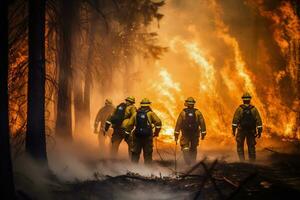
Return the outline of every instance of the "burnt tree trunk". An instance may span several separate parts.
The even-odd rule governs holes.
[[[91,79],[91,75],[88,66],[87,71],[85,74],[84,92],[84,102],[83,106],[84,116],[84,120],[87,126],[88,127],[89,127],[90,119],[90,95]]]
[[[95,34],[97,23],[97,15],[94,10],[92,17],[90,28],[88,43],[89,48],[88,49],[87,61],[86,65],[84,81],[84,102],[83,106],[84,114],[86,125],[89,125],[90,119],[90,98],[91,80],[92,80],[91,73],[91,68],[93,57],[94,51],[95,45],[94,47],[95,39]],[[98,3],[96,3],[97,8],[98,7]]]
[[[74,21],[73,14],[76,13],[76,2],[68,0],[60,0],[60,14],[59,18],[60,22],[59,29],[59,52],[59,65],[58,96],[56,124],[56,134],[62,138],[71,141],[72,139],[72,123],[71,102],[72,86],[71,88],[72,78],[72,68],[71,64],[72,56],[72,40],[74,33]]]
[[[1,195],[10,199],[14,199],[14,187],[12,166],[11,159],[10,147],[9,138],[9,129],[8,106],[8,0],[4,0],[0,2],[0,178],[1,183],[0,188]]]
[[[83,46],[82,47],[81,30],[80,17],[79,12],[77,12],[73,14],[73,20],[78,23],[74,23],[74,28],[75,32],[73,38],[72,54],[73,56],[72,61],[75,63],[71,65],[74,68],[73,73],[73,86],[72,91],[73,91],[74,113],[74,134],[78,135],[82,133],[82,128],[84,127],[82,123],[82,121],[84,114],[84,87],[83,89],[84,82],[84,78],[82,66],[83,65],[81,60],[82,58],[82,52],[81,50]],[[78,3],[76,8],[80,7],[80,4]]]
[[[80,80],[78,76],[77,75],[76,82],[77,82],[76,84],[74,80],[73,96],[74,94],[74,118],[75,116],[74,123],[75,123],[74,132],[76,134],[80,134],[82,130],[82,121],[84,114],[84,104],[83,87],[82,89],[83,83],[82,85],[83,81],[81,78]]]
[[[45,130],[45,1],[41,0],[29,0],[29,30],[28,34],[29,56],[28,83],[27,125],[26,140],[26,152],[34,158],[40,161],[47,161],[46,145]]]

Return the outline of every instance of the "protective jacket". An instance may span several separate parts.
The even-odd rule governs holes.
[[[149,108],[141,108],[138,110],[143,109],[146,111],[147,118],[150,125],[155,128],[154,134],[158,135],[158,134],[161,129],[162,123],[158,116]],[[137,112],[135,112],[129,120],[125,127],[126,132],[131,132],[137,125]],[[148,109],[150,110],[145,110]]]
[[[110,117],[114,110],[115,109],[113,105],[106,105],[100,109],[97,114],[95,119],[94,128],[97,129],[99,124],[100,123],[101,128],[99,129],[104,130],[105,124],[107,119]]]
[[[247,108],[250,112],[253,118],[255,124],[254,125],[253,130],[254,132],[256,128],[259,132],[262,132],[262,121],[259,113],[256,107],[252,105],[246,104],[242,104],[236,109],[232,122],[232,127],[234,131],[237,127],[240,131],[252,131],[247,128],[249,130],[243,130],[243,126],[241,125],[245,122],[242,120],[248,120],[244,118],[245,114],[248,111],[246,110]]]
[[[127,122],[126,123],[126,119],[130,119],[134,114],[136,112],[136,108],[135,105],[131,104],[132,105],[126,105],[125,112],[124,111],[124,116],[122,116],[122,121],[121,125],[117,125],[113,124],[113,119],[114,115],[118,112],[117,110],[118,108],[115,109],[113,113],[108,119],[106,122],[106,126],[105,128],[107,131],[111,124],[113,128],[118,128],[123,127],[125,126]]]
[[[190,114],[188,113],[194,113],[195,117],[195,129],[193,132],[195,131],[198,132],[200,131],[202,135],[205,135],[206,133],[206,128],[205,121],[202,114],[198,109],[192,108],[185,108],[180,114],[177,120],[175,128],[175,135],[179,135],[180,131],[185,132],[185,128],[188,122],[187,123],[187,118],[190,116],[185,116]]]
[[[149,164],[152,162],[153,142],[153,137],[158,136],[159,132],[160,132],[162,123],[158,116],[153,112],[149,106],[145,107],[143,107],[139,108],[135,114],[130,118],[125,128],[127,133],[130,134],[134,128],[134,130],[132,136],[132,155],[131,160],[136,163],[139,161],[140,155],[142,150],[143,150],[144,160],[145,164]],[[154,128],[154,133],[153,131]]]

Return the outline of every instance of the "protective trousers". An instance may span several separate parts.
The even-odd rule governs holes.
[[[197,131],[195,132],[183,132],[181,137],[180,140],[181,149],[183,153],[183,157],[186,163],[187,164],[189,165],[195,163],[197,155],[197,147],[199,144],[199,132]]]
[[[98,142],[100,150],[100,157],[104,157],[106,154],[107,149],[105,149],[105,142],[106,136],[102,135],[104,134],[100,132],[99,134],[98,132]]]
[[[255,131],[248,131],[238,130],[236,138],[237,144],[237,151],[240,161],[245,161],[244,148],[245,139],[248,147],[248,151],[249,159],[251,161],[255,161],[256,159],[256,151],[255,147],[256,143],[255,138]]]
[[[131,147],[132,145],[131,136],[125,133],[125,131],[121,128],[114,128],[114,129],[111,140],[112,144],[111,149],[111,154],[113,158],[116,158],[118,152],[119,146],[123,139],[124,139],[128,146],[128,154],[130,159],[131,157]]]
[[[144,160],[145,164],[151,164],[152,162],[153,144],[153,136],[136,136],[135,133],[133,137],[132,156],[132,162],[138,163],[142,149],[143,151]]]

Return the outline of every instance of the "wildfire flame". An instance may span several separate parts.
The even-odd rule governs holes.
[[[258,108],[262,117],[265,130],[265,136],[269,136],[270,133],[293,138],[300,138],[299,130],[295,133],[297,113],[283,103],[280,97],[278,82],[293,70],[292,78],[296,80],[295,66],[287,67],[287,70],[273,71],[269,63],[270,56],[267,51],[262,51],[264,59],[259,61],[265,70],[264,73],[268,73],[268,79],[264,82],[258,80],[259,75],[263,78],[263,74],[256,75],[247,64],[237,38],[229,32],[229,26],[224,22],[222,17],[223,11],[220,5],[214,0],[209,0],[208,8],[213,15],[214,31],[214,36],[224,44],[227,55],[224,59],[224,64],[222,65],[216,63],[217,58],[208,50],[201,38],[196,36],[188,38],[183,37],[176,34],[171,36],[168,32],[166,41],[168,42],[170,58],[166,58],[156,64],[159,76],[149,82],[147,92],[156,101],[153,107],[163,122],[163,128],[160,139],[167,143],[173,142],[173,136],[174,128],[177,117],[183,108],[184,100],[189,96],[195,97],[197,101],[196,107],[203,113],[207,126],[208,137],[217,137],[223,140],[230,139],[231,125],[233,114],[236,108],[241,102],[240,96],[246,91],[249,91],[253,97],[252,103]],[[287,30],[291,36],[295,39],[299,38],[299,20],[293,11],[292,6],[288,3],[283,3],[278,9],[279,15],[273,13],[265,12],[260,8],[262,16],[271,17],[277,26],[283,20],[288,20],[287,24],[280,31]],[[274,37],[282,51],[286,52],[287,46],[283,43],[283,37],[278,38],[278,33],[274,30]],[[199,34],[195,28],[190,27],[196,27],[190,24],[186,30]],[[265,48],[263,43],[261,43],[261,50]]]
[[[165,68],[161,68],[159,72],[160,79],[159,82],[156,82],[152,84],[151,89],[153,92],[154,90],[156,94],[159,94],[159,98],[157,98],[157,100],[156,104],[157,104],[155,112],[159,115],[163,122],[163,128],[161,133],[159,139],[167,143],[170,143],[174,141],[174,126],[176,118],[176,111],[178,111],[177,104],[178,99],[177,101],[178,96],[181,100],[183,98],[180,96],[181,88],[179,83],[174,81],[173,80],[170,74]]]

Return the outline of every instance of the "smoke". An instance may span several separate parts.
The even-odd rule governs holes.
[[[95,179],[95,174],[97,174],[103,178],[107,175],[115,176],[125,174],[129,172],[137,173],[144,176],[152,176],[150,175],[159,176],[167,176],[172,173],[170,170],[163,167],[157,166],[159,165],[149,166],[134,164],[128,159],[127,145],[122,143],[120,146],[118,157],[115,159],[110,158],[110,155],[108,154],[101,156],[99,148],[91,145],[91,143],[77,142],[70,144],[60,141],[54,148],[48,151],[49,163],[51,170],[60,177],[63,181],[86,180],[91,180]],[[100,148],[108,150],[110,150],[110,145]],[[143,161],[142,157],[140,162],[144,162]]]
[[[52,189],[58,186],[57,182],[49,178],[49,172],[47,168],[41,165],[26,155],[22,155],[15,159],[13,164],[14,168],[14,179],[16,190],[19,195],[28,197],[31,199],[52,199],[51,189]]]

